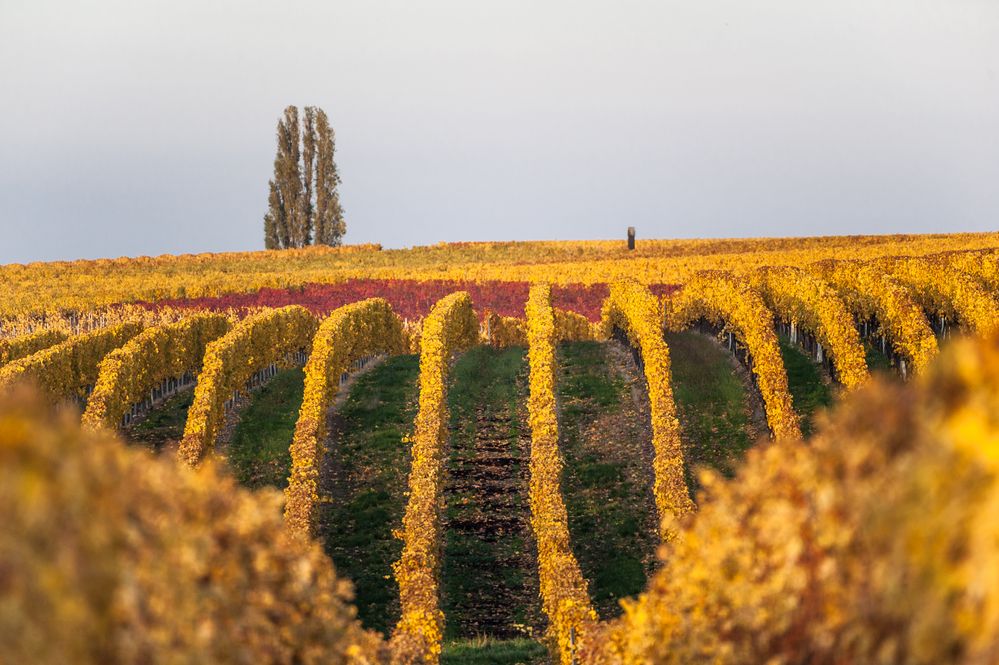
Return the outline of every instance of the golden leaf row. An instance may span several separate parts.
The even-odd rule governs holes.
[[[527,345],[527,323],[525,319],[513,317],[503,317],[489,311],[485,318],[483,338],[484,342],[498,348]],[[574,312],[554,308],[556,336],[559,340],[592,340],[597,338],[599,332],[596,328],[586,317]]]
[[[999,649],[999,461],[999,338],[963,339],[949,346],[916,380],[903,384],[875,381],[846,396],[808,445],[788,440],[750,451],[736,478],[729,482],[709,473],[698,512],[687,521],[678,537],[662,550],[662,566],[639,598],[626,602],[623,616],[590,642],[579,663],[645,665],[703,663],[734,665],[757,663],[896,663],[976,665],[994,662]]]
[[[99,364],[105,356],[141,332],[143,328],[141,323],[127,322],[75,336],[9,363],[0,368],[0,386],[18,381],[32,381],[54,401],[74,396],[83,398],[88,388],[97,381]]]
[[[0,368],[10,362],[33,354],[39,351],[65,341],[69,335],[61,329],[42,329],[7,339],[0,339]]]
[[[304,395],[291,445],[291,473],[288,486],[285,490],[286,500],[284,514],[287,525],[294,532],[305,535],[314,535],[315,507],[318,500],[318,483],[320,462],[326,431],[327,413],[338,392],[341,375],[349,370],[352,363],[364,357],[379,354],[399,354],[405,350],[406,344],[401,321],[385,299],[373,298],[340,307],[322,321],[312,341],[310,355],[305,367]]]
[[[399,662],[418,662],[437,663],[440,657],[444,618],[439,606],[440,507],[443,488],[443,454],[447,444],[448,428],[447,389],[450,363],[455,354],[475,344],[479,337],[479,327],[468,292],[456,292],[440,300],[424,320],[420,337],[419,407],[411,443],[411,464],[409,478],[409,497],[403,520],[402,538],[404,543],[401,558],[392,566],[400,591],[401,617],[393,632],[391,642],[394,658]]]
[[[928,314],[959,322],[970,331],[987,336],[999,327],[999,302],[979,279],[942,261],[922,258],[902,258],[894,257],[881,260],[875,263],[909,288],[915,299]]]
[[[909,290],[883,271],[870,265],[847,262],[835,262],[820,266],[822,278],[835,288],[848,307],[858,319],[867,320],[876,319],[885,338],[890,340],[894,351],[910,362],[916,372],[923,370],[938,352],[937,341],[922,309],[914,300]]]
[[[558,308],[553,308],[556,339],[570,341],[593,340],[600,337],[600,326],[592,323],[585,317],[575,312],[565,310]]]
[[[669,540],[678,520],[695,509],[686,484],[681,426],[676,414],[676,408],[673,394],[670,355],[662,330],[663,313],[659,300],[645,287],[633,282],[619,282],[611,286],[610,294],[603,307],[602,322],[607,334],[615,327],[626,332],[632,345],[640,350],[643,362],[652,423],[653,467],[654,474],[653,491],[659,519],[661,540]]]
[[[752,275],[751,279],[767,305],[775,315],[812,333],[828,352],[833,362],[837,380],[848,389],[854,389],[869,378],[864,349],[854,321],[854,317],[834,289],[818,277],[803,269],[788,267],[762,269]]]
[[[205,454],[212,449],[219,428],[223,422],[225,402],[251,378],[255,372],[272,363],[283,361],[289,354],[308,347],[318,325],[314,316],[306,309],[297,305],[262,311],[248,317],[237,324],[227,333],[207,345],[201,371],[198,377],[193,402],[189,410],[184,432],[178,451],[179,458],[191,466],[197,465]]]
[[[798,439],[801,435],[798,418],[793,408],[785,370],[776,334],[773,328],[773,316],[758,293],[743,282],[723,273],[702,273],[691,279],[678,291],[664,299],[666,327],[672,330],[682,330],[701,318],[715,325],[723,325],[731,329],[738,339],[747,347],[758,386],[764,402],[769,427],[776,438],[790,437]]]
[[[571,548],[566,509],[561,495],[560,480],[563,464],[559,449],[558,421],[555,398],[555,347],[557,335],[549,285],[540,284],[531,287],[526,307],[529,346],[530,382],[529,411],[531,439],[529,499],[531,514],[531,523],[538,549],[538,568],[543,609],[548,619],[548,635],[557,648],[561,665],[572,665],[576,649],[584,645],[596,626],[597,616],[591,605],[587,585]]]
[[[502,316],[490,311],[484,316],[484,339],[486,343],[497,348],[506,348],[514,346],[526,346],[526,324],[523,319]]]
[[[208,344],[228,331],[231,324],[226,316],[213,313],[199,313],[177,322],[148,328],[105,356],[99,365],[98,377],[82,418],[84,426],[92,429],[102,426],[114,429],[132,404],[141,401],[150,390],[165,379],[177,377],[200,368]]]
[[[990,292],[995,293],[999,292],[999,250],[992,249],[973,252],[953,252],[939,255],[940,260],[947,266],[960,270],[978,279]]]

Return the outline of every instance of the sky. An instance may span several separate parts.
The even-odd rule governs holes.
[[[729,237],[994,230],[999,226],[999,0],[691,0],[675,1],[433,0],[427,1],[0,0],[0,263],[263,248],[262,224],[275,148],[275,127],[285,105],[320,105],[334,124],[348,243],[376,242],[390,248],[443,241],[624,238],[627,225],[637,227],[638,237]]]

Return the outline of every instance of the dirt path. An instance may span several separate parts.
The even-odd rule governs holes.
[[[484,347],[471,350],[455,366],[450,394],[451,420],[450,454],[445,492],[446,507],[444,523],[445,542],[442,572],[443,602],[449,638],[484,636],[501,639],[536,634],[541,627],[537,585],[536,558],[530,530],[528,502],[528,461],[530,442],[526,405],[528,390],[528,369],[523,349],[494,350]]]
[[[653,480],[650,418],[645,383],[629,349],[615,341],[606,343],[581,342],[560,344],[557,389],[560,419],[560,445],[565,462],[562,478],[562,489],[567,509],[573,551],[588,582],[591,599],[603,619],[620,614],[619,600],[640,593],[655,566],[658,541],[657,516],[652,492]]]

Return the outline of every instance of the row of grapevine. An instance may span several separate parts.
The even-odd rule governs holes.
[[[65,341],[68,337],[67,333],[59,329],[44,329],[7,339],[0,339],[0,368],[8,363],[31,355],[39,351]]]
[[[320,462],[326,431],[327,413],[337,395],[341,377],[356,360],[376,354],[398,354],[404,352],[405,344],[401,321],[386,300],[373,298],[339,308],[322,321],[312,341],[310,354],[305,369],[304,396],[290,449],[292,469],[286,491],[285,520],[291,530],[304,535],[313,535]]]
[[[946,254],[941,257],[944,264],[944,269],[957,269],[975,277],[992,293],[999,293],[999,251],[994,249],[975,252],[958,252]]]
[[[672,386],[671,364],[669,350],[662,334],[662,308],[657,298],[645,287],[633,282],[623,282],[613,285],[604,309],[605,334],[609,328],[618,328],[626,333],[632,346],[640,350],[651,412],[654,480],[653,490],[659,518],[661,540],[667,540],[673,535],[675,521],[694,510],[684,475],[685,470],[680,422],[677,418]]]
[[[239,390],[256,371],[272,363],[283,361],[289,354],[309,346],[318,325],[314,316],[301,306],[290,306],[283,308],[266,310],[242,320],[223,336],[208,344],[204,355],[203,368],[198,378],[193,402],[189,410],[183,438],[178,451],[180,459],[193,466],[198,464],[202,458],[212,447],[224,417],[224,403],[234,392]]]
[[[529,344],[530,384],[529,408],[531,433],[530,478],[529,495],[531,522],[537,545],[540,588],[543,609],[549,621],[549,636],[557,646],[561,665],[573,664],[576,649],[586,641],[595,628],[597,616],[591,605],[586,581],[572,552],[565,505],[561,497],[560,480],[563,463],[559,451],[558,421],[555,398],[555,347],[557,340],[555,319],[550,300],[550,287],[542,283],[532,287],[526,308]]]
[[[988,335],[999,327],[999,301],[982,282],[965,272],[937,261],[920,258],[889,258],[876,263],[908,288],[925,313],[961,322],[968,330],[981,335]]]
[[[855,389],[869,378],[864,349],[853,316],[835,290],[822,280],[805,270],[791,267],[766,268],[753,275],[753,282],[774,314],[784,320],[801,327],[812,333],[828,352],[833,362],[837,380],[848,389]]]
[[[207,345],[228,331],[231,325],[229,319],[221,314],[200,313],[178,322],[148,328],[105,356],[99,367],[99,374],[83,415],[83,424],[92,429],[102,426],[115,429],[131,405],[141,400],[155,386],[166,379],[179,376],[199,368],[204,358]]]
[[[502,316],[494,312],[488,312],[483,321],[485,342],[497,348],[507,348],[513,346],[522,346],[526,344],[526,328],[524,320],[516,317]]]
[[[585,317],[575,312],[553,307],[555,332],[558,340],[592,340],[598,338],[600,333],[599,325],[594,325]]]
[[[527,346],[527,324],[525,319],[520,318],[500,316],[491,312],[486,315],[484,323],[485,329],[484,338],[485,342],[499,348],[506,348],[512,346]],[[561,340],[591,340],[597,338],[599,330],[584,316],[575,312],[554,308],[555,325],[557,338]]]
[[[773,317],[758,293],[744,283],[724,274],[700,274],[690,280],[676,293],[664,300],[666,327],[672,330],[682,330],[701,318],[715,325],[724,325],[730,328],[748,349],[757,383],[765,405],[767,420],[773,435],[778,438],[788,437],[799,438],[801,434],[797,417],[793,409],[784,366],[776,334],[773,328]]]
[[[821,277],[835,288],[856,319],[867,321],[875,319],[880,326],[880,333],[890,341],[895,352],[912,363],[914,371],[922,371],[938,352],[937,341],[922,309],[913,299],[908,289],[880,270],[869,265],[844,262],[836,262],[819,266]]]
[[[153,308],[134,304],[113,304],[82,310],[51,311],[10,318],[0,318],[0,347],[18,337],[26,337],[31,334],[47,331],[68,336],[77,335],[124,323],[141,323],[145,328],[178,321],[190,314],[189,308],[165,306]]]
[[[82,398],[97,379],[99,365],[105,356],[141,332],[144,327],[139,323],[122,323],[72,337],[64,341],[7,364],[0,369],[0,385],[26,380],[34,383],[53,400],[74,396]]]
[[[458,292],[441,299],[424,320],[421,334],[419,408],[411,443],[411,466],[409,478],[409,498],[403,521],[403,550],[400,560],[395,563],[394,572],[400,591],[401,617],[392,635],[391,645],[400,662],[437,662],[440,656],[444,616],[439,607],[440,504],[443,486],[443,458],[448,432],[447,386],[451,359],[458,352],[475,344],[479,336],[479,326],[467,292]]]

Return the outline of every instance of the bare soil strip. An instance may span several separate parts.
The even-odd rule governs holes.
[[[500,350],[480,346],[466,353],[455,365],[449,396],[451,415],[450,453],[446,488],[445,541],[442,571],[443,603],[448,639],[483,637],[504,639],[536,634],[541,627],[535,554],[530,530],[528,500],[528,460],[530,448],[530,431],[527,420],[528,370],[524,348]]]

